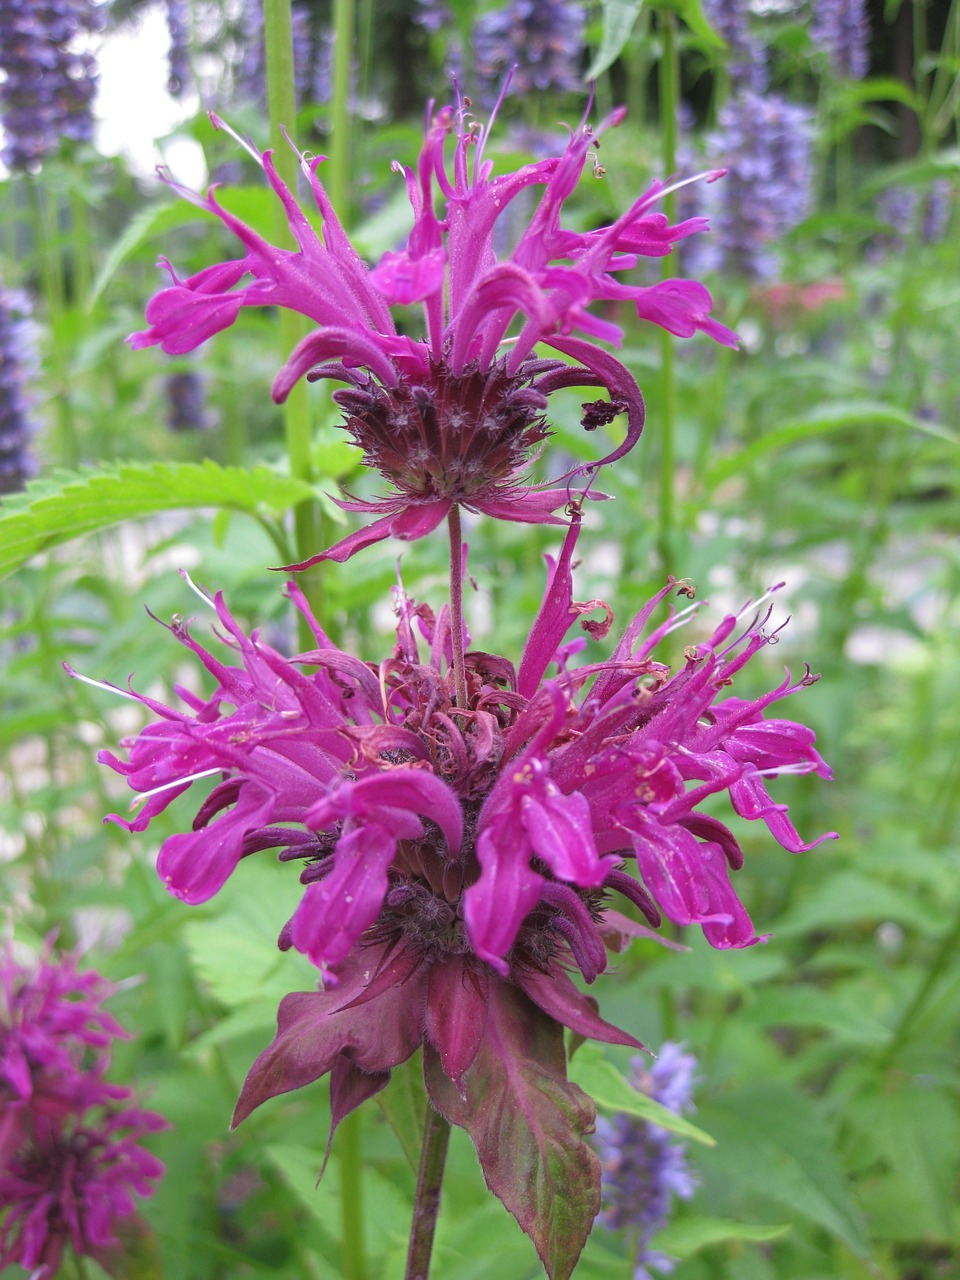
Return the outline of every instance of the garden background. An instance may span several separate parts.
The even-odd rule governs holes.
[[[594,505],[580,540],[577,596],[606,599],[623,623],[671,573],[723,610],[780,583],[778,661],[823,676],[791,711],[813,726],[836,780],[782,777],[775,785],[806,838],[834,829],[841,838],[794,857],[744,822],[736,828],[748,855],[737,885],[767,945],[715,952],[691,929],[669,933],[686,951],[639,939],[618,959],[601,995],[602,1012],[653,1048],[678,1040],[697,1058],[694,1123],[716,1142],[689,1141],[686,1155],[698,1185],[654,1243],[677,1259],[676,1280],[929,1280],[960,1275],[958,1062],[960,903],[960,722],[958,438],[960,5],[887,2],[869,7],[788,0],[484,4],[294,2],[296,116],[282,120],[301,148],[329,154],[323,181],[367,261],[396,246],[410,228],[406,192],[390,161],[415,162],[427,99],[450,100],[451,73],[485,116],[512,64],[518,67],[486,152],[501,168],[547,153],[582,116],[593,79],[597,117],[626,102],[627,122],[607,133],[575,200],[582,227],[606,223],[655,178],[726,166],[727,178],[670,196],[676,216],[711,215],[714,230],[675,251],[668,269],[706,281],[717,317],[741,335],[738,352],[633,324],[621,353],[647,397],[647,429],[637,449],[600,481],[616,501]],[[61,77],[58,128],[17,96],[12,2],[0,3],[0,102],[7,104],[0,242],[0,896],[18,957],[39,951],[50,933],[121,987],[109,1007],[135,1037],[115,1048],[113,1072],[173,1123],[150,1142],[168,1172],[124,1243],[131,1277],[400,1276],[415,1175],[419,1095],[415,1063],[339,1132],[323,1180],[315,1187],[328,1135],[324,1082],[269,1104],[230,1134],[230,1114],[249,1064],[274,1033],[278,999],[317,981],[308,960],[276,949],[276,932],[296,901],[296,882],[262,854],[210,904],[188,909],[168,896],[151,865],[163,837],[191,820],[186,801],[134,838],[100,819],[127,806],[127,789],[94,758],[143,723],[142,709],[67,678],[61,665],[168,700],[173,682],[196,677],[154,620],[200,612],[179,570],[226,597],[237,617],[292,650],[295,628],[273,567],[348,531],[329,495],[358,483],[358,460],[321,385],[299,404],[313,421],[312,448],[292,456],[269,387],[288,347],[276,314],[253,312],[190,357],[128,349],[166,254],[183,276],[225,256],[223,228],[123,156],[103,155],[90,125],[98,52],[165,16],[170,46],[138,42],[139,57],[165,63],[180,122],[155,151],[219,181],[228,208],[271,233],[273,201],[255,165],[206,115],[212,108],[260,147],[270,144],[262,21],[257,0],[120,0],[71,4]],[[466,531],[476,586],[465,606],[475,645],[518,654],[544,588],[544,553],[558,550],[556,530],[478,519]],[[455,1130],[432,1274],[438,1280],[541,1275],[534,1248],[484,1187],[470,1142]],[[338,643],[374,660],[389,636],[398,544],[389,541],[319,579],[323,626]],[[585,1047],[571,1068],[609,1117],[623,1101],[628,1051]],[[551,398],[552,451],[599,458],[617,441],[616,424],[585,438],[576,392]],[[635,1234],[598,1224],[575,1272],[577,1280],[631,1276]],[[429,539],[401,548],[405,591],[440,603],[447,564]],[[744,678],[755,695],[782,678],[769,649]]]

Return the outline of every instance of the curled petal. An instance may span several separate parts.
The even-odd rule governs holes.
[[[530,867],[528,855],[517,849],[516,841],[501,823],[482,831],[477,843],[477,854],[482,870],[481,878],[465,892],[464,913],[468,936],[476,954],[505,976],[509,973],[509,965],[503,958],[510,948],[525,917],[537,905],[544,879]]]
[[[197,831],[171,836],[163,843],[157,863],[158,874],[174,896],[190,904],[205,902],[218,893],[244,854],[244,841],[248,834],[267,824],[274,808],[273,796],[255,784],[249,782],[243,789],[235,806],[209,825]]]
[[[712,300],[709,290],[698,282],[680,279],[667,279],[647,288],[638,288],[633,294],[638,316],[657,324],[677,337],[691,337],[698,331],[702,331],[723,345],[736,349],[740,345],[736,333],[709,317]]]
[[[377,917],[387,889],[387,871],[394,855],[396,843],[393,833],[373,823],[368,823],[345,834],[337,844],[334,868],[324,879],[308,886],[291,920],[291,944],[325,972],[347,957],[361,934]]]

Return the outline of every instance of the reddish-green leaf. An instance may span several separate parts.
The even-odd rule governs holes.
[[[449,1121],[466,1129],[473,1140],[487,1184],[533,1240],[550,1280],[569,1280],[600,1205],[600,1164],[596,1155],[583,1139],[594,1128],[595,1108],[585,1093],[567,1080],[562,1028],[515,988],[493,984],[484,1037],[474,1064],[463,1078],[461,1095],[445,1073],[435,1049],[425,1046],[425,1076],[430,1097]]]

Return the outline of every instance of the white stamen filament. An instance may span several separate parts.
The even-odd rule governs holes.
[[[261,168],[263,167],[263,159],[261,154],[250,141],[241,137],[234,129],[213,111],[208,113],[212,126],[218,130],[222,129],[226,132],[241,146],[245,149]]]
[[[193,592],[207,605],[215,610],[216,608],[214,601],[204,590],[194,583],[188,572],[181,568],[180,575]]]
[[[811,762],[800,762],[793,764],[786,764],[779,766],[773,766],[763,769],[757,769],[756,773],[763,777],[774,777],[784,775],[804,775],[816,770],[816,765]]]
[[[76,672],[68,664],[62,663],[63,667],[71,677],[85,684],[141,703],[140,697],[132,692],[102,681],[96,680]]]
[[[677,612],[664,633],[664,636],[670,634],[674,631],[688,624],[696,613],[708,602],[704,601],[697,601],[688,605],[681,610]]]
[[[771,587],[760,597],[755,601],[748,601],[735,616],[737,623],[749,613],[758,611],[766,601],[772,599],[775,593],[786,584],[782,582]]]
[[[129,808],[129,812],[134,812],[148,799],[155,795],[160,794],[168,790],[188,785],[197,780],[223,773],[224,769],[220,767],[213,767],[161,785],[141,793],[132,800]]]

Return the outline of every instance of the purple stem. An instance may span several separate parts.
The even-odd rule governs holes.
[[[450,1134],[450,1123],[427,1102],[420,1164],[410,1239],[405,1280],[428,1280],[430,1261],[439,1207],[441,1188]]]
[[[457,703],[462,709],[467,707],[467,696],[463,636],[464,632],[463,615],[463,549],[459,506],[454,502],[448,515],[448,524],[450,540],[450,590],[451,638]]]

